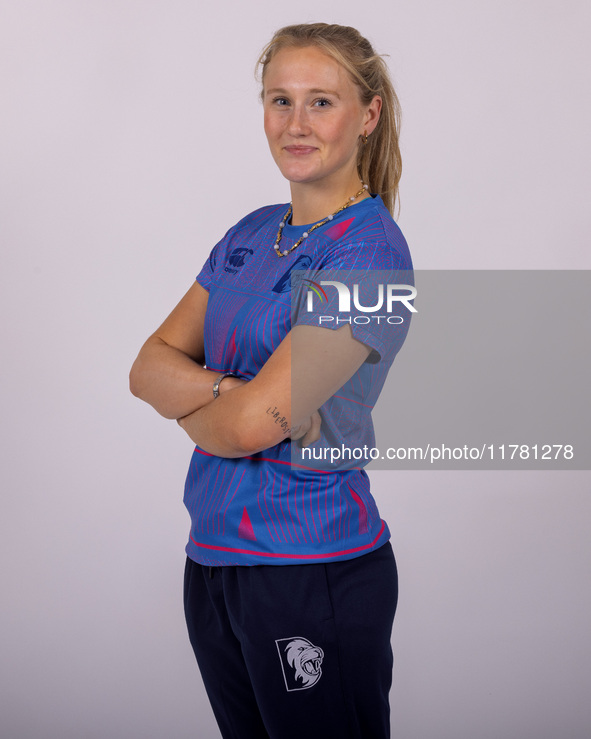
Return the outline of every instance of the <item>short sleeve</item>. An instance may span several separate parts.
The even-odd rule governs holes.
[[[217,261],[221,248],[222,241],[217,243],[212,249],[208,258],[196,278],[197,282],[205,289],[209,291],[212,283]]]
[[[292,278],[298,289],[293,289],[292,325],[313,325],[335,330],[348,323],[354,337],[372,349],[366,361],[371,364],[383,361],[389,366],[405,340],[410,323],[414,293],[414,282],[412,270],[404,269],[406,265],[401,255],[387,244],[358,245],[341,250],[331,258],[327,253],[326,267],[320,270],[300,272]]]

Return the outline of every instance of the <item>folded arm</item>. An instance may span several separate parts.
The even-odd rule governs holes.
[[[176,419],[192,412],[213,400],[212,386],[219,372],[203,368],[205,359],[203,330],[208,298],[208,292],[196,281],[163,324],[151,335],[142,347],[132,367],[130,374],[130,389],[133,394],[153,406],[160,414],[169,419]],[[244,380],[228,377],[220,384],[220,392],[224,393],[244,383]]]
[[[178,421],[198,447],[218,456],[229,457],[247,456],[271,447],[288,437],[297,438],[304,435],[304,443],[312,437],[317,438],[318,424],[317,409],[345,384],[367,358],[370,348],[355,339],[346,323],[339,330],[307,326],[297,326],[287,335],[256,376],[251,381],[220,396],[215,402],[203,407]],[[296,352],[292,352],[294,342],[298,348]]]
[[[228,376],[221,384],[219,397],[213,400],[212,385],[219,372],[204,369],[204,321],[208,298],[208,292],[196,282],[161,326],[144,344],[130,372],[130,392],[147,402],[166,418],[176,419],[194,442],[207,452],[224,457],[242,457],[270,448],[286,438],[301,439],[304,446],[318,438],[320,421],[317,411],[357,370],[369,355],[370,348],[355,339],[348,324],[337,330],[308,326],[296,326],[285,338],[251,382]],[[295,342],[298,351],[291,352]]]

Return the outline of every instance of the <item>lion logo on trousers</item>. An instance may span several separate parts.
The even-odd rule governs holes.
[[[289,691],[306,689],[316,684],[322,675],[321,665],[324,658],[324,653],[322,649],[303,637],[292,637],[283,639],[275,640],[281,662],[286,688]]]

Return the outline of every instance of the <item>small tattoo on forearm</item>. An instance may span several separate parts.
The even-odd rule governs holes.
[[[292,429],[290,428],[288,423],[286,417],[281,415],[276,406],[272,408],[270,406],[265,412],[273,418],[275,423],[279,425],[285,435],[289,435]]]

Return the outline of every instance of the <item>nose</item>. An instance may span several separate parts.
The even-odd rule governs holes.
[[[287,130],[291,135],[299,137],[308,135],[310,132],[310,125],[309,116],[305,106],[303,105],[294,105],[292,108]]]

